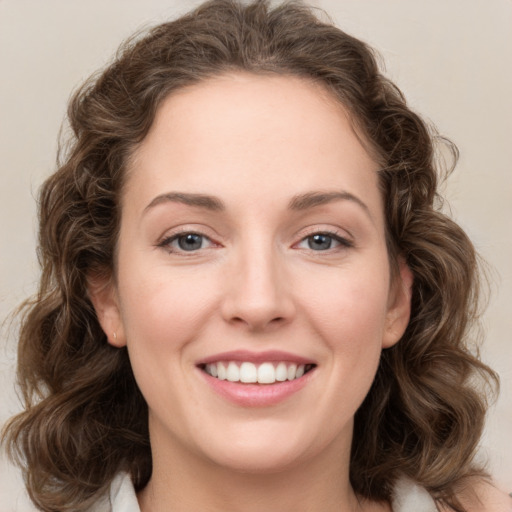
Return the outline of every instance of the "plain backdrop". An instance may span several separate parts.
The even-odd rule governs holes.
[[[512,0],[434,0],[424,1],[398,0],[316,0],[313,4],[326,10],[340,27],[375,46],[384,58],[387,73],[405,93],[411,106],[437,125],[440,132],[455,141],[461,152],[460,163],[444,188],[453,216],[465,228],[492,269],[493,291],[484,322],[487,334],[482,354],[484,359],[498,371],[502,380],[502,394],[491,411],[482,444],[482,456],[488,458],[490,470],[504,489],[512,491],[512,247]],[[199,2],[180,0],[0,0],[0,319],[4,319],[21,300],[34,291],[37,280],[35,196],[44,178],[54,170],[57,137],[71,91],[90,74],[107,63],[121,41],[135,31],[183,13]],[[0,357],[0,424],[19,409],[14,387],[15,340],[5,327],[2,331]],[[19,473],[0,455],[0,512],[33,510],[25,495]]]

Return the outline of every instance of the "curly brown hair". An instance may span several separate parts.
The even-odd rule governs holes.
[[[481,473],[472,462],[487,408],[488,384],[497,384],[497,377],[468,347],[469,330],[478,315],[479,264],[473,245],[461,228],[441,212],[437,190],[440,168],[435,148],[439,139],[407,105],[402,94],[379,70],[373,49],[318,17],[308,7],[294,1],[272,7],[264,0],[245,5],[233,0],[212,0],[177,20],[160,25],[126,42],[108,67],[81,87],[69,104],[68,117],[73,135],[56,172],[43,184],[39,202],[39,255],[42,271],[38,294],[24,305],[19,338],[18,376],[26,410],[11,420],[4,432],[4,441],[13,457],[22,465],[30,498],[42,511],[85,511],[107,488],[118,471],[130,472],[137,491],[146,485],[153,469],[148,436],[147,407],[134,379],[126,349],[117,349],[107,343],[86,290],[91,274],[113,276],[120,215],[120,197],[128,159],[147,134],[160,103],[174,91],[228,71],[239,70],[304,77],[323,85],[347,108],[369,150],[382,165],[380,181],[385,207],[388,250],[395,268],[400,255],[406,261],[414,276],[411,320],[401,342],[383,352],[374,384],[356,415],[350,467],[351,484],[357,493],[372,500],[390,500],[393,485],[402,474],[424,486],[440,504],[463,510],[456,496],[457,487],[469,476]],[[442,139],[456,160],[456,147]]]

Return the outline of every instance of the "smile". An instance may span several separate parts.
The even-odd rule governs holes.
[[[203,377],[204,381],[216,395],[238,406],[245,407],[264,407],[273,406],[290,399],[316,378],[318,364],[315,360],[301,355],[275,350],[260,352],[241,350],[236,350],[212,355],[196,362],[196,368]]]
[[[221,361],[205,364],[202,368],[207,374],[219,380],[251,384],[274,384],[278,382],[292,381],[300,378],[314,367],[314,364],[297,364],[283,361],[279,362],[269,362],[255,363],[248,361]]]

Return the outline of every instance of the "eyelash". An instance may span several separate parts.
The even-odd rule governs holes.
[[[329,253],[334,251],[337,249],[339,250],[353,248],[355,244],[350,240],[336,231],[326,230],[322,230],[312,229],[311,231],[301,238],[301,239],[296,245],[303,243],[315,236],[325,236],[330,238],[335,242],[339,243],[339,247],[335,248],[329,248],[325,250],[316,251],[309,249],[313,252],[322,252]]]
[[[182,249],[176,249],[171,247],[171,244],[181,238],[189,235],[201,237],[202,240],[206,240],[215,245],[215,243],[208,236],[196,231],[188,230],[184,230],[166,237],[156,245],[157,247],[165,249],[171,254],[175,254],[178,253],[184,255],[192,255],[198,252],[202,247],[198,249],[189,251]],[[329,248],[324,250],[314,251],[313,249],[309,248],[312,252],[323,252],[327,253],[335,251],[337,249],[346,249],[354,247],[354,243],[350,240],[335,231],[323,230],[311,230],[311,231],[301,238],[301,239],[298,243],[294,244],[294,247],[308,240],[315,236],[323,236],[328,237],[339,244],[338,248]]]
[[[165,238],[157,244],[157,248],[158,247],[165,249],[171,254],[178,253],[184,255],[194,255],[199,250],[193,250],[189,251],[182,249],[177,249],[172,247],[171,244],[181,238],[189,235],[201,237],[202,240],[207,240],[214,245],[214,242],[207,236],[199,232],[191,230],[184,230],[177,233],[175,233]]]

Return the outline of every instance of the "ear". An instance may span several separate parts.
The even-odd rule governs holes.
[[[399,256],[399,274],[395,276],[395,281],[391,286],[385,329],[382,345],[383,348],[389,348],[398,342],[403,335],[406,329],[410,319],[413,278],[412,272],[403,258]]]
[[[108,342],[112,345],[119,348],[126,345],[126,339],[120,311],[118,296],[116,287],[111,277],[100,274],[95,274],[87,277],[87,285],[88,295],[94,307],[99,322],[107,337]]]

